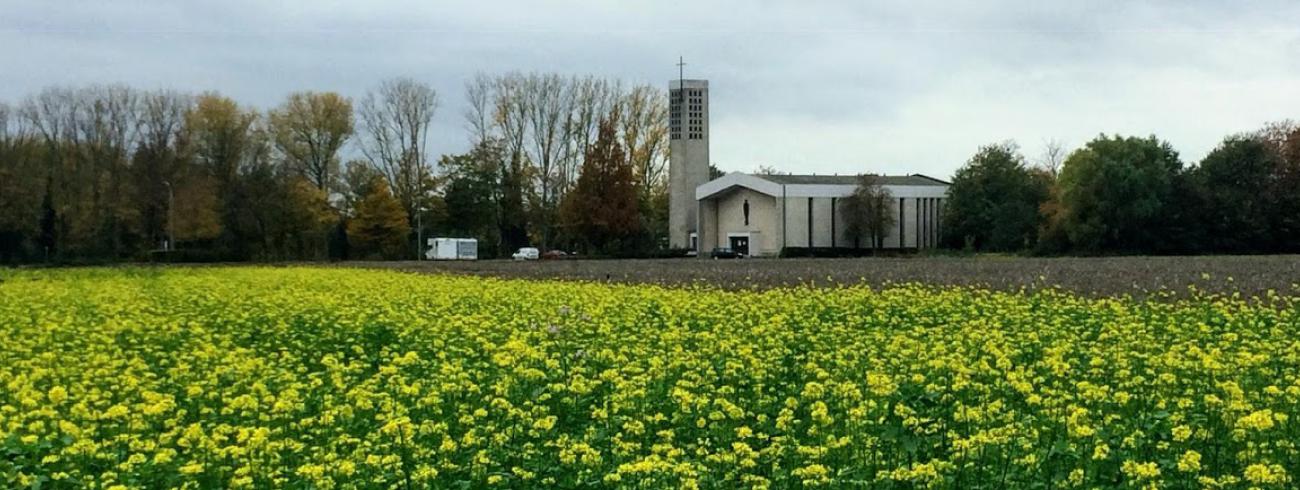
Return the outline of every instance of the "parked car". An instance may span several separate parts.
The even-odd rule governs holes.
[[[557,260],[569,258],[569,254],[564,251],[560,250],[550,250],[542,254],[541,258],[547,260]]]
[[[743,255],[730,248],[720,247],[712,249],[711,256],[714,259],[730,259],[743,258]]]
[[[517,261],[524,260],[538,260],[540,256],[540,253],[538,249],[533,247],[523,247],[513,254],[512,258]]]

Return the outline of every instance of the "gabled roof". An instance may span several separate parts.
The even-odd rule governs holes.
[[[696,190],[696,199],[702,199],[734,187],[741,187],[772,196],[781,196],[781,184],[753,175],[736,172],[733,172],[700,185]]]
[[[700,185],[696,190],[696,199],[704,199],[734,188],[746,188],[756,192],[776,197],[832,197],[850,195],[858,184],[858,175],[758,175],[733,172]],[[886,186],[898,197],[932,197],[945,195],[949,183],[930,177],[918,174],[899,176],[879,176],[881,185]]]
[[[771,174],[769,175],[756,175],[756,177],[781,184],[794,185],[857,185],[859,176],[855,175],[805,175]],[[950,185],[946,182],[920,174],[910,175],[876,176],[880,185],[910,186]]]

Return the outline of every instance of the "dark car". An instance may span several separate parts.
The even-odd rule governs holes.
[[[743,258],[743,255],[730,248],[720,247],[712,249],[711,256],[714,259],[730,259]]]

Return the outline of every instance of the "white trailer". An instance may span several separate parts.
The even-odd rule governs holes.
[[[432,238],[427,241],[429,248],[425,255],[429,260],[477,260],[477,240],[469,238]]]

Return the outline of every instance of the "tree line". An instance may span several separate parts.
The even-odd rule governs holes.
[[[262,111],[215,92],[144,91],[125,86],[49,87],[14,104],[0,103],[0,262],[141,260],[152,257],[186,260],[412,259],[424,250],[420,240],[435,235],[479,238],[481,257],[505,256],[525,245],[611,256],[651,255],[665,248],[667,215],[667,99],[663,90],[589,76],[511,73],[478,75],[466,83],[464,120],[470,151],[436,156],[428,146],[429,129],[440,107],[439,94],[428,85],[406,77],[384,81],[355,100],[333,92],[294,92],[274,107]],[[1284,122],[1228,137],[1199,162],[1186,165],[1168,143],[1158,139],[1101,135],[1070,153],[1056,144],[1032,164],[1012,142],[984,146],[954,175],[941,226],[943,247],[970,251],[1058,254],[1296,253],[1300,245],[1300,125]],[[844,201],[852,234],[876,249],[892,226],[887,195],[866,176],[858,192]]]
[[[1300,126],[1290,121],[1270,124],[1257,131],[1229,136],[1197,163],[1186,165],[1168,143],[1151,136],[1146,138],[1100,135],[1068,155],[1054,143],[1036,165],[1028,162],[1013,142],[983,146],[953,177],[942,226],[944,247],[973,251],[1054,254],[1239,254],[1300,252]]]
[[[472,147],[468,153],[433,156],[427,137],[440,105],[439,94],[427,84],[408,78],[388,79],[355,100],[333,92],[295,92],[265,112],[217,93],[188,94],[172,91],[144,91],[121,85],[47,88],[15,104],[0,103],[0,262],[139,260],[152,257],[186,260],[304,260],[414,257],[424,249],[418,241],[434,235],[476,236],[483,256],[507,255],[519,246],[563,247],[604,254],[644,253],[658,244],[666,232],[666,95],[648,86],[626,87],[617,80],[545,74],[479,75],[465,85],[469,108],[463,115]]]

